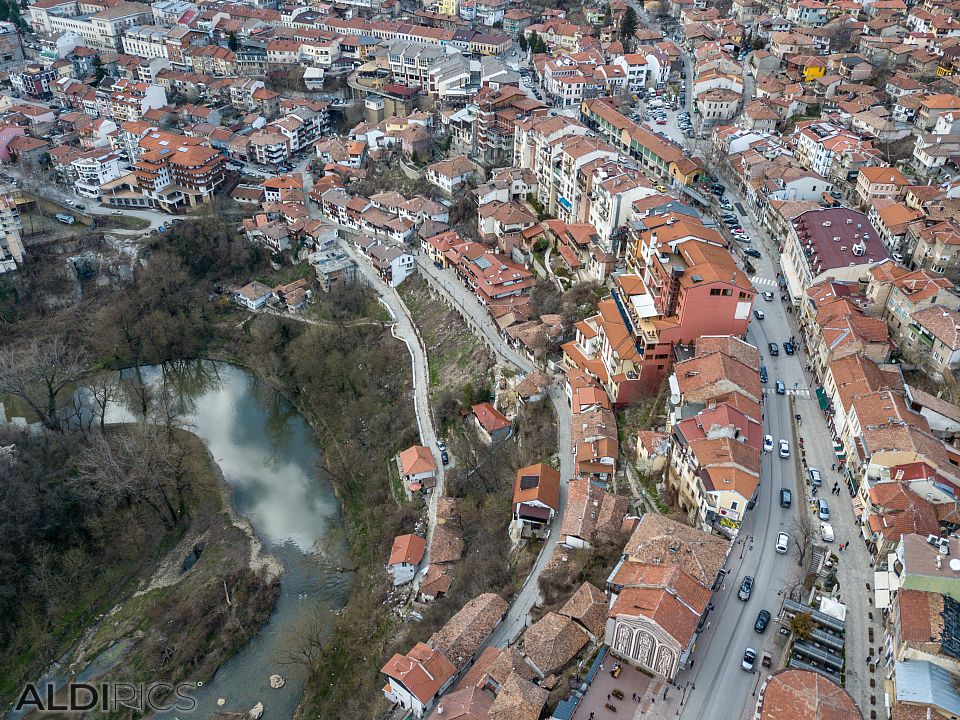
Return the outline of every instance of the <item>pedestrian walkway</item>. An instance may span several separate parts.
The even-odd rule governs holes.
[[[777,287],[777,281],[766,278],[758,276],[754,276],[750,278],[751,283],[755,286],[764,286]]]

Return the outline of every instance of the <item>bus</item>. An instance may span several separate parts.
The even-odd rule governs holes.
[[[58,213],[55,217],[59,222],[67,224],[74,224],[75,220],[74,216],[69,214],[63,213]]]

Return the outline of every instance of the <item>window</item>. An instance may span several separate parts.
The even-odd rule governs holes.
[[[733,510],[737,510],[738,508],[738,502],[736,501],[732,501],[731,504],[731,509]]]
[[[724,296],[732,296],[732,289],[726,288],[727,289],[723,289],[722,294]]]
[[[710,290],[710,295],[713,296],[717,296],[721,295],[721,289],[717,288],[715,288]]]

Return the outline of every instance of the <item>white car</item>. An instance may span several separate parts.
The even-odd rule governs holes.
[[[120,210],[113,210],[112,213],[113,215],[118,216],[122,216],[123,214],[124,213]]]
[[[823,541],[828,542],[833,542],[835,538],[834,531],[830,523],[821,523],[820,527],[821,535]]]
[[[779,456],[782,458],[790,458],[790,449],[789,442],[782,438],[779,442]]]
[[[774,297],[772,292],[766,291],[762,293],[762,294],[765,300],[769,302],[773,300]]]
[[[761,310],[759,309],[755,309],[754,312],[755,317],[759,320],[763,320],[765,317],[765,313]]]
[[[780,554],[786,554],[788,549],[789,541],[789,536],[786,532],[781,532],[777,534],[776,547],[776,552]]]
[[[766,434],[768,435],[764,435],[763,442],[763,452],[772,452],[774,445],[774,441],[772,435]]]

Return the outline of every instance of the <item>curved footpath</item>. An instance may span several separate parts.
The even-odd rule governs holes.
[[[437,499],[444,493],[444,466],[440,461],[429,402],[429,372],[425,349],[406,306],[395,289],[388,285],[356,250],[347,238],[340,246],[358,264],[358,270],[371,286],[378,290],[381,300],[395,318],[394,335],[406,342],[412,358],[416,411],[422,444],[430,448],[438,469],[437,485],[430,498],[424,567],[428,565],[433,530],[436,522]],[[527,375],[535,370],[533,363],[504,342],[487,311],[473,294],[433,265],[430,259],[419,253],[416,260],[421,275],[433,290],[441,295],[461,314],[470,330],[490,347],[498,357]],[[530,612],[540,596],[538,580],[558,544],[567,500],[567,483],[561,481],[558,511],[547,538],[531,570],[511,604],[507,614],[484,645],[506,647],[527,627]],[[558,428],[558,448],[561,478],[573,478],[573,450],[571,438],[572,417],[562,386],[554,384],[548,392],[556,413]],[[307,201],[310,217],[322,218],[315,203]],[[305,172],[304,193],[308,195],[312,185],[312,176]],[[338,226],[342,235],[357,235],[356,231]]]
[[[489,346],[496,355],[526,374],[535,370],[533,363],[505,343],[495,327],[487,311],[472,294],[433,265],[429,258],[421,254],[416,256],[419,270],[432,289],[445,297],[463,316],[472,332]],[[561,481],[558,513],[551,526],[549,535],[540,552],[533,567],[510,606],[507,614],[484,645],[506,647],[527,627],[530,611],[540,596],[538,580],[546,564],[552,556],[560,537],[563,516],[567,502],[567,483]],[[562,387],[556,384],[550,387],[549,396],[556,412],[558,427],[558,449],[561,478],[573,478],[573,460],[571,434],[572,417]]]

